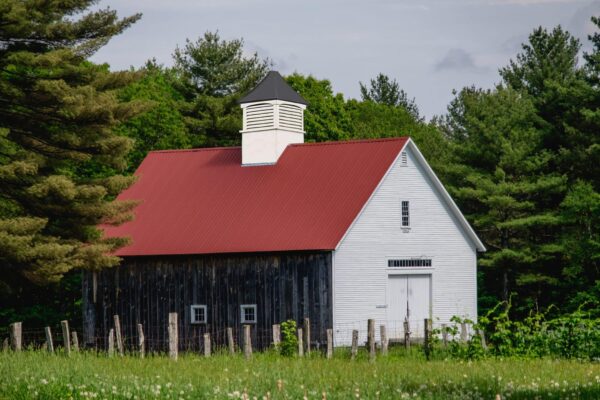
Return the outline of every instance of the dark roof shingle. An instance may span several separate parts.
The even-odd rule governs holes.
[[[289,86],[282,76],[276,71],[270,71],[256,87],[238,101],[240,104],[252,102],[275,100],[282,100],[290,102],[308,105],[307,101]]]

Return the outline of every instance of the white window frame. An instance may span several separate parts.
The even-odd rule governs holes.
[[[206,324],[207,322],[207,305],[195,304],[190,306],[190,313],[191,311],[190,318],[190,323],[193,324]],[[196,315],[195,310],[200,309],[204,310],[204,319],[203,321],[199,321],[195,319]]]
[[[242,304],[244,305],[240,305],[240,320],[242,324],[253,324],[257,323],[257,305],[255,304]],[[246,320],[245,315],[245,310],[248,309],[253,309],[254,311],[254,320]]]
[[[401,200],[401,227],[404,229],[410,229],[411,224],[410,209],[410,201],[408,200]],[[407,224],[404,224],[404,205],[406,202],[406,210]]]

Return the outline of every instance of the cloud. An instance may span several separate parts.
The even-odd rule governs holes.
[[[467,52],[465,49],[454,48],[449,50],[443,58],[435,64],[435,71],[449,71],[451,70],[458,71],[484,72],[487,68],[476,65],[475,61],[472,55]]]
[[[573,16],[567,25],[567,29],[575,36],[581,39],[584,44],[587,44],[587,36],[593,34],[596,30],[596,26],[591,21],[591,16],[600,16],[600,1],[594,1],[578,9]]]
[[[532,5],[536,5],[553,3],[557,4],[566,3],[581,3],[583,0],[489,0],[487,4],[498,5],[521,5],[525,6]]]

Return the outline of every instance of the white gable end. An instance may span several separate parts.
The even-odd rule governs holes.
[[[408,313],[411,331],[418,336],[423,329],[423,318],[433,318],[435,323],[447,323],[453,315],[477,318],[476,251],[484,248],[445,191],[439,187],[439,182],[431,173],[415,145],[409,142],[392,166],[334,252],[333,280],[334,328],[337,344],[346,344],[350,339],[347,333],[359,328],[362,340],[366,339],[366,319],[373,318],[386,325],[390,339],[403,337],[403,321]],[[402,201],[408,202],[409,226],[403,226]],[[400,266],[388,266],[395,263]]]

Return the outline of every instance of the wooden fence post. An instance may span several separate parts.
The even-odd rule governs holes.
[[[429,360],[431,354],[433,341],[432,343],[432,320],[428,318],[425,318],[424,321],[424,343],[423,343],[425,355],[427,360]]]
[[[480,337],[481,341],[481,345],[484,351],[488,350],[487,349],[487,345],[485,337],[485,333],[483,329],[480,329],[479,332]]]
[[[177,360],[178,356],[178,314],[173,312],[174,313],[169,313],[168,329],[169,345],[169,357],[172,359]]]
[[[235,352],[235,348],[233,334],[233,329],[230,327],[229,326],[226,330],[227,334],[227,338],[228,342],[229,353],[233,355]]]
[[[388,341],[386,327],[385,325],[380,325],[381,348],[381,354],[383,355],[387,355],[388,353]]]
[[[303,357],[304,355],[303,336],[303,330],[302,328],[298,328],[297,330],[298,342],[298,353],[299,357]]]
[[[140,358],[144,358],[145,356],[145,338],[143,330],[143,325],[141,324],[137,324],[138,340],[138,346]]]
[[[51,329],[48,325],[47,327],[45,327],[46,347],[48,352],[51,353],[55,352],[54,351],[54,348],[52,336]]]
[[[108,355],[109,357],[113,357],[114,355],[114,349],[115,345],[114,340],[114,330],[112,327],[109,331],[108,340]]]
[[[251,358],[252,354],[251,332],[251,326],[247,324],[243,326],[244,340],[244,355],[246,359],[247,359]]]
[[[74,352],[79,352],[79,343],[77,333],[76,331],[72,331],[71,333],[72,347]]]
[[[203,335],[204,343],[204,356],[206,357],[210,357],[211,353],[211,344],[210,333],[206,333]]]
[[[468,338],[467,327],[466,322],[461,322],[461,327],[460,336],[461,342],[466,342]]]
[[[409,322],[407,318],[406,317],[403,324],[404,328],[404,338],[405,346],[406,350],[410,350],[410,327]]]
[[[332,329],[328,329],[326,330],[327,338],[327,348],[326,357],[327,359],[331,359],[333,355],[333,331]]]
[[[18,352],[22,350],[22,323],[20,322],[16,322],[11,324],[10,325],[10,338],[11,346],[13,350]]]
[[[280,324],[275,324],[272,327],[273,341],[273,345],[276,349],[277,348],[280,346],[281,340],[281,331]]]
[[[358,345],[359,331],[357,330],[353,330],[352,333],[352,341],[351,354],[351,358],[353,361],[356,357],[358,352]]]
[[[118,315],[113,315],[115,334],[116,344],[117,350],[120,356],[124,356],[124,348],[123,344],[121,327],[120,323],[120,319]]]
[[[368,327],[367,340],[367,344],[369,348],[369,358],[372,362],[374,360],[376,355],[375,353],[376,349],[375,342],[375,320],[373,319],[368,319]]]
[[[442,335],[442,340],[444,348],[447,348],[448,342],[448,331],[446,323],[441,325]]]
[[[304,352],[308,355],[310,355],[311,349],[311,339],[310,324],[310,320],[308,317],[304,318],[304,324],[303,329],[305,346],[306,348],[306,352]]]
[[[61,325],[63,338],[64,350],[66,355],[69,356],[70,354],[71,347],[70,342],[70,338],[69,325],[67,320],[63,320],[62,322],[61,320]]]

